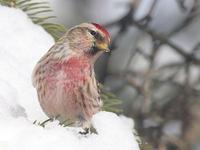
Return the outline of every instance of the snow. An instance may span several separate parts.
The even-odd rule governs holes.
[[[31,74],[34,66],[38,60],[54,43],[54,39],[39,26],[32,23],[30,19],[21,11],[13,8],[9,8],[2,6],[0,6],[0,66],[1,70],[0,71],[0,150],[46,150],[44,149],[53,150],[65,150],[63,149],[75,150],[139,150],[138,144],[133,133],[134,129],[134,125],[132,120],[115,114],[110,112],[100,112],[93,116],[92,123],[97,132],[86,135],[81,135],[78,133],[81,129],[80,128],[66,127],[60,126],[58,121],[48,122],[44,128],[38,125],[32,123],[36,120],[43,121],[47,118],[41,109],[37,100],[37,94],[31,83]]]
[[[34,149],[41,150],[47,149],[50,150],[56,150],[54,149],[62,150],[66,149],[79,150],[124,150],[122,149],[131,150],[139,150],[136,140],[132,133],[132,125],[133,125],[131,120],[123,117],[119,117],[113,113],[107,112],[101,112],[93,116],[92,122],[98,133],[99,134],[92,134],[84,136],[78,134],[79,129],[74,128],[70,127],[66,128],[59,126],[57,121],[51,122],[48,123],[45,128],[38,126],[34,125],[25,118],[22,117],[18,118],[9,118],[9,120],[0,120],[0,150],[1,148],[1,142],[4,142],[3,146],[7,148],[3,150],[36,150]]]

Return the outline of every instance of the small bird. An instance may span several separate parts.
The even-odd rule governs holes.
[[[35,67],[33,71],[32,78],[32,82],[37,91],[39,102],[43,110],[49,118],[57,118],[60,122],[64,122],[68,120],[73,123],[74,126],[81,127],[85,129],[90,128],[91,124],[91,119],[94,114],[100,111],[102,104],[94,71],[94,64],[98,57],[104,52],[109,52],[110,38],[108,31],[100,25],[95,23],[83,23],[69,29],[67,33],[56,42],[50,49],[38,62]]]

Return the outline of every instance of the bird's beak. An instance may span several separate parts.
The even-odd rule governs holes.
[[[101,50],[106,52],[110,52],[110,51],[109,47],[107,43],[100,43],[96,45],[97,48]]]

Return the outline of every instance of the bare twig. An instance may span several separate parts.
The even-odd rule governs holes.
[[[121,19],[113,22],[106,25],[104,26],[110,27],[115,25],[119,25],[121,28],[121,32],[122,32],[126,31],[129,27],[130,26],[134,25],[135,26],[142,31],[150,35],[152,38],[157,40],[160,41],[161,44],[165,44],[171,47],[176,52],[181,55],[184,59],[194,64],[200,64],[200,60],[196,58],[191,54],[188,53],[182,48],[167,38],[162,35],[157,33],[151,29],[149,28],[145,25],[140,24],[140,23],[132,18],[132,13],[135,11],[132,9],[130,9],[126,16],[125,16]]]

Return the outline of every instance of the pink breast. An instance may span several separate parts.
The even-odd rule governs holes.
[[[88,58],[82,57],[71,57],[71,58],[63,62],[62,63],[58,62],[51,64],[49,71],[47,71],[46,77],[49,87],[54,88],[60,86],[66,89],[67,90],[71,90],[84,84],[85,80],[90,76],[91,70],[91,66],[89,62]]]

